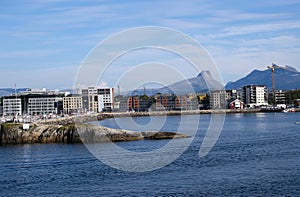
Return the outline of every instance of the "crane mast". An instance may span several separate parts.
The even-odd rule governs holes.
[[[275,79],[273,78],[275,78],[274,74],[275,76],[275,68],[284,68],[286,67],[275,65],[277,64],[272,63],[272,66],[267,66],[267,68],[271,69],[272,73],[272,91],[275,92]]]
[[[272,88],[273,98],[274,104],[276,104],[275,91],[275,68],[285,68],[285,67],[277,65],[273,63],[272,62],[272,66],[267,66],[267,68],[271,69],[272,75]]]

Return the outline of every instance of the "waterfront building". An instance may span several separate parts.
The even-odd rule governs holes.
[[[210,92],[209,95],[210,109],[226,109],[227,107],[226,95],[226,91],[224,90],[214,90]]]
[[[71,94],[64,97],[63,98],[63,111],[65,114],[78,113],[82,112],[82,96],[78,94]]]
[[[286,91],[282,90],[276,90],[275,93],[275,100],[276,104],[286,104]]]
[[[55,114],[62,113],[63,108],[62,97],[63,97],[69,93],[65,92],[61,92],[57,90],[48,90],[44,88],[42,89],[27,89],[26,91],[22,91],[18,93],[18,97],[22,98],[21,99],[22,107],[22,114],[34,115],[43,114],[47,115],[51,113]]]
[[[236,99],[232,101],[229,103],[229,109],[243,109],[244,107],[244,102],[240,101],[242,100]]]
[[[103,110],[101,109],[100,111],[99,107],[99,103],[98,101],[99,95],[95,94],[89,94],[88,99],[88,110],[89,112],[93,112],[97,113],[101,111]]]
[[[127,106],[126,111],[148,111],[151,106],[151,101],[146,95],[145,97],[141,96],[129,96],[131,97],[127,97]]]
[[[225,95],[226,100],[230,102],[236,99],[240,99],[240,96],[238,90],[234,89],[230,89],[232,90],[226,90],[226,97]]]
[[[166,110],[168,111],[177,109],[174,107],[176,106],[175,104],[176,96],[174,95],[157,95],[156,98],[156,110],[158,111]]]
[[[194,102],[195,98],[197,101],[197,97],[189,98],[186,96],[167,95],[156,95],[156,99],[155,97],[156,103],[156,109],[157,111],[166,110],[168,111],[173,110],[186,110],[190,109],[190,110],[195,108],[195,104]],[[196,108],[198,108],[198,102],[196,102]]]
[[[188,108],[188,101],[190,105],[192,104],[189,102],[193,99],[189,99],[185,96],[176,96],[175,101],[175,109],[182,110],[187,110]]]
[[[267,101],[266,86],[264,85],[248,85],[243,87],[244,102],[247,107],[257,107],[265,105],[268,105]]]
[[[47,115],[52,113],[53,114],[57,114],[62,113],[62,108],[63,110],[62,103],[62,97],[52,96],[47,96],[43,95],[43,96],[29,98],[28,101],[28,115]]]
[[[198,100],[197,98],[190,98],[192,99],[188,98],[186,102],[186,107],[187,105],[186,110],[197,110],[199,109],[199,105]],[[183,108],[182,110],[184,110]]]
[[[140,100],[138,96],[133,96],[129,97],[127,101],[127,105],[128,111],[140,111]]]
[[[113,110],[114,104],[114,88],[101,88],[97,89],[97,94],[100,95],[99,100],[100,104],[99,105],[101,106],[102,110],[100,108],[101,112],[103,110],[109,111]]]
[[[119,95],[115,97],[115,99],[114,103],[118,103],[118,108],[114,108],[114,110],[122,112],[124,112],[128,111],[128,103],[127,105],[128,99],[129,97],[127,96]]]
[[[110,111],[114,109],[114,88],[101,88],[93,87],[89,87],[86,89],[82,89],[82,105],[84,110],[91,112],[93,112]]]
[[[85,112],[87,112],[89,108],[89,104],[88,102],[89,98],[88,89],[83,89],[81,90],[82,100],[82,106],[83,112],[87,113]]]
[[[6,116],[12,116],[21,115],[22,113],[22,108],[21,99],[14,96],[8,96],[3,98],[3,115]]]

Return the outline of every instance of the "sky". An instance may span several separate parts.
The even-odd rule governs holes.
[[[284,66],[288,65],[300,70],[300,0],[292,0],[237,1],[231,0],[218,1],[208,0],[181,1],[177,0],[152,1],[130,0],[126,1],[102,0],[97,1],[85,0],[1,0],[0,5],[0,68],[1,72],[0,83],[0,88],[18,87],[58,89],[72,88],[80,68],[91,52],[103,41],[120,32],[134,28],[152,26],[173,29],[189,36],[197,41],[209,55],[215,64],[224,83],[236,80],[246,75],[255,69],[263,70],[273,63]],[[184,71],[184,77],[196,77],[198,73],[176,57],[165,52],[156,52],[146,50],[135,52],[135,57],[124,57],[123,62],[127,61],[122,70],[118,68],[124,64],[119,60],[119,65],[110,73],[118,73],[121,77],[129,68],[128,63],[136,64],[136,61],[127,62],[138,57],[145,61],[144,65],[150,66],[149,61],[161,62],[163,59],[163,64],[180,64]],[[100,83],[110,86],[116,86],[115,77],[106,76]],[[139,59],[138,65],[144,64]]]

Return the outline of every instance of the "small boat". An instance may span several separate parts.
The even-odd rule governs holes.
[[[300,121],[297,121],[296,124],[299,125],[300,125]]]
[[[294,112],[296,111],[295,108],[289,108],[282,111],[285,113],[292,112]]]

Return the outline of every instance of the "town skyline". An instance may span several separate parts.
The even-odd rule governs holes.
[[[196,81],[192,82],[192,81],[200,76],[200,81],[199,81],[202,85],[199,84],[199,86],[203,86],[202,79],[211,84],[209,89],[237,89],[242,88],[243,84],[242,86],[238,87],[231,88],[232,84],[239,83],[243,80],[247,80],[247,78],[251,78],[253,81],[253,77],[255,78],[254,72],[257,71],[261,72],[265,72],[264,76],[258,76],[260,77],[255,79],[260,82],[247,82],[243,85],[253,84],[260,85],[266,85],[269,90],[272,90],[271,85],[266,82],[261,82],[262,78],[266,80],[271,82],[271,69],[268,68],[263,70],[259,70],[255,69],[235,81],[229,81],[223,84],[225,86],[220,88],[212,87],[218,85],[219,81],[215,80],[212,75],[207,78],[203,78],[203,75],[207,75],[208,72],[210,76],[210,72],[206,70],[202,71],[197,75],[193,78],[185,79],[189,81],[192,85]],[[175,81],[174,83],[163,86],[157,86],[156,84],[152,84],[155,86],[144,84],[137,88],[132,89],[124,90],[120,88],[122,84],[118,84],[117,86],[111,86],[114,88],[119,92],[119,91],[123,94],[127,94],[132,93],[136,91],[141,91],[145,90],[148,95],[150,90],[169,89],[169,88],[173,89],[179,93],[182,88],[178,87],[171,87],[175,84],[182,82],[183,81]],[[46,88],[44,86],[34,87],[21,87],[23,86],[18,87],[17,84],[14,84],[13,87],[0,87],[3,92],[6,89],[15,89],[18,91],[25,89],[48,90],[54,90],[71,91],[73,94],[80,90],[73,87],[63,88],[65,89]],[[287,65],[279,68],[285,70],[286,70],[289,79],[295,77],[295,72],[299,73],[300,72],[293,67]],[[89,86],[83,87],[81,88],[86,88],[94,86],[102,88],[109,88],[108,84],[104,83],[98,84],[92,84]],[[292,84],[296,87],[291,88],[286,86],[282,87],[284,83],[280,83],[281,88],[277,88],[278,84],[277,83],[276,89],[287,90],[298,89],[297,84]],[[282,78],[287,77],[286,75],[281,75],[280,79],[276,77],[275,83],[279,80],[279,82]],[[277,72],[281,72],[276,67],[275,76],[277,76]],[[201,90],[198,92],[206,92]],[[0,90],[0,95],[3,94]],[[296,79],[291,79],[294,81]],[[267,78],[265,75],[267,74]]]
[[[299,1],[277,1],[234,2],[229,0],[220,2],[200,1],[192,1],[185,3],[178,1],[151,2],[135,1],[118,2],[104,1],[97,3],[93,1],[46,0],[42,2],[35,0],[30,0],[22,3],[15,1],[4,1],[0,3],[1,11],[0,19],[2,27],[0,40],[2,44],[0,48],[1,87],[12,87],[21,83],[23,87],[64,89],[72,87],[74,80],[82,62],[89,52],[103,40],[118,32],[142,26],[161,26],[178,30],[192,37],[206,50],[217,65],[224,82],[233,81],[246,75],[252,69],[262,69],[274,62],[280,65],[290,65],[300,70],[298,55],[300,51],[300,17],[298,12],[300,5]],[[135,65],[134,57],[126,66],[122,65],[121,73]],[[187,70],[185,74],[188,77],[193,77],[198,74]],[[167,61],[170,65],[175,61],[170,57]],[[112,82],[104,81],[108,86],[112,86]],[[145,54],[152,54],[151,51]],[[142,53],[141,58],[145,58]]]

